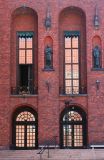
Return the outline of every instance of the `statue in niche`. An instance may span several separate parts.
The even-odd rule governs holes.
[[[100,63],[100,59],[101,53],[99,46],[95,46],[93,50],[93,56],[94,64],[94,68],[100,68],[101,67]]]
[[[52,56],[53,52],[52,47],[51,48],[48,44],[45,49],[45,68],[52,68]]]

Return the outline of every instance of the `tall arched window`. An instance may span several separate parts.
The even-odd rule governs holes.
[[[27,7],[20,7],[15,10],[12,15],[11,32],[11,43],[13,44],[11,48],[11,93],[15,95],[17,94],[21,95],[28,94],[37,94],[38,80],[37,68],[38,68],[38,25],[38,16],[36,12],[31,8]]]
[[[87,80],[86,67],[87,69],[86,60],[86,18],[85,14],[80,8],[74,7],[67,7],[61,12],[59,20],[59,27],[60,35],[59,33],[60,41],[60,94],[86,94],[87,92]]]
[[[85,112],[81,109],[76,107],[77,106],[73,106],[69,108],[67,108],[63,113],[62,111],[61,120],[61,131],[60,129],[61,135],[60,133],[61,141],[61,147],[64,148],[85,148],[86,146],[86,116]]]
[[[18,109],[15,113],[13,117],[13,144],[14,148],[19,149],[30,149],[37,148],[38,138],[37,140],[38,133],[37,133],[38,131],[37,124],[38,126],[37,121],[37,115],[35,111],[34,113],[34,110],[30,108],[24,107],[23,109],[21,108]]]

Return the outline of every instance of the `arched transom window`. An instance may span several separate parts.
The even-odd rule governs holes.
[[[25,111],[23,112],[22,112],[17,116],[16,121],[35,121],[35,117],[34,116],[31,112]]]

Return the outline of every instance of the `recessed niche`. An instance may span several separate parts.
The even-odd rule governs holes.
[[[44,70],[47,71],[52,71],[53,69],[53,39],[49,36],[47,36],[44,41]]]

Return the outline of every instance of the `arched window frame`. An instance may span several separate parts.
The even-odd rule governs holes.
[[[17,108],[13,115],[12,122],[12,142],[11,149],[20,149],[18,150],[23,149],[34,149],[38,148],[38,116],[37,112],[33,109],[29,107],[25,106],[27,107],[22,106],[24,107]],[[16,123],[16,120],[19,114],[23,112],[25,112],[23,111],[29,112],[35,117],[35,121],[27,121],[27,124],[31,124],[30,123],[34,125],[35,125],[36,129],[35,142],[35,147],[16,147],[16,124],[25,124],[25,121],[19,121],[21,122],[17,121]]]
[[[64,109],[61,113],[60,118],[60,147],[63,148],[86,148],[87,146],[87,117],[85,111],[81,108],[77,106],[71,105],[73,106],[69,106]],[[70,147],[68,146],[64,147],[63,144],[63,124],[67,124],[64,122],[63,121],[63,117],[69,112],[71,111],[74,111],[78,113],[78,114],[82,116],[82,120],[81,124],[83,125],[83,146],[79,147],[72,146]],[[69,124],[73,124],[71,125],[75,124],[79,124],[79,122],[77,121],[73,121],[71,122],[66,123]]]

